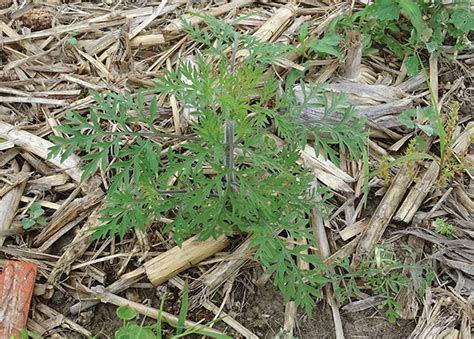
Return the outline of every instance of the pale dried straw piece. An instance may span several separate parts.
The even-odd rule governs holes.
[[[159,6],[155,7],[152,14],[144,19],[140,24],[129,33],[128,38],[131,39],[135,38],[139,33],[143,30],[154,20],[159,16],[160,16],[163,11],[164,8],[168,1],[169,0],[162,0]]]
[[[295,301],[289,301],[285,306],[284,318],[283,331],[283,338],[293,338],[296,325],[297,309]],[[301,240],[297,241],[289,237],[290,242],[287,247],[292,249],[296,245],[307,245],[308,243],[306,238],[302,238]],[[296,261],[297,265],[300,270],[309,270],[310,268],[309,263],[306,262],[297,257]],[[306,255],[310,254],[307,249],[301,252]]]
[[[357,268],[361,260],[365,257],[369,255],[382,236],[388,224],[403,198],[406,192],[407,187],[409,187],[413,181],[414,174],[404,165],[399,171],[372,216],[367,227],[363,231],[352,262],[353,268]]]
[[[87,218],[87,212],[83,212],[74,219],[63,226],[55,233],[50,237],[38,248],[39,250],[44,252],[48,250],[54,243],[60,239],[67,233],[70,231],[85,219]]]
[[[311,225],[315,232],[316,237],[318,244],[318,249],[322,259],[328,259],[331,254],[323,219],[319,212],[313,208],[311,218]],[[325,296],[327,301],[331,308],[335,327],[336,337],[338,339],[344,339],[344,332],[342,322],[340,315],[339,308],[334,296],[333,292],[334,288],[330,285],[327,285],[325,289]]]
[[[51,209],[56,210],[58,210],[61,206],[59,204],[43,200],[36,200],[36,198],[29,197],[25,196],[22,196],[20,200],[22,202],[28,203],[36,201],[40,206]]]
[[[231,11],[251,4],[255,2],[255,0],[237,0],[220,6],[211,8],[205,12],[199,12],[199,13],[215,17],[220,16]],[[180,18],[175,19],[170,22],[163,30],[168,34],[177,34],[183,30],[182,19],[189,21],[192,25],[196,25],[204,21],[203,17],[189,14],[185,14]]]
[[[26,181],[25,181],[15,187],[6,194],[0,200],[0,233],[4,233],[4,232],[9,230],[16,214],[21,197],[26,186]],[[13,159],[13,168],[16,172],[23,173],[27,173],[31,170],[29,164],[25,162],[21,170],[21,172],[17,162]],[[5,241],[5,237],[0,235],[0,246],[2,246],[4,241]]]
[[[97,189],[80,198],[78,198],[73,201],[65,207],[61,214],[56,215],[49,223],[49,225],[41,231],[39,235],[36,237],[34,243],[36,247],[42,244],[51,237],[57,232],[61,230],[64,226],[75,219],[79,214],[96,205],[103,199],[104,193],[101,188],[97,188]]]
[[[302,160],[301,162],[305,168],[312,170],[317,178],[326,185],[336,191],[341,192],[354,193],[353,189],[348,184],[355,182],[355,179],[333,164],[329,159],[324,159],[322,155],[317,155],[313,147],[306,145],[300,154]]]
[[[128,288],[143,279],[146,275],[155,286],[175,276],[184,270],[213,255],[223,249],[228,245],[228,240],[224,235],[217,239],[210,238],[202,242],[198,240],[198,236],[194,236],[183,243],[181,248],[176,246],[152,259],[133,271],[127,273],[123,275],[115,282],[106,288],[112,293],[118,293]],[[71,313],[75,314],[91,307],[99,303],[98,301],[85,301],[73,305],[70,309]]]
[[[153,285],[157,286],[168,280],[172,277],[182,272],[223,249],[228,246],[228,239],[224,235],[216,239],[210,238],[204,241],[200,241],[198,237],[195,236],[185,241],[180,248],[177,246],[163,253],[157,257],[149,261],[144,264],[145,272],[148,278]]]
[[[38,311],[46,316],[50,319],[56,318],[58,321],[58,325],[65,324],[67,328],[69,328],[85,336],[90,337],[92,333],[69,318],[43,303],[40,302],[35,304],[35,310],[34,315]],[[45,323],[44,318],[40,318],[37,320],[41,320]],[[49,329],[53,329],[50,326]]]
[[[218,313],[222,317],[222,321],[224,322],[246,338],[253,339],[258,339],[258,337],[228,314],[224,312],[218,307],[209,301],[207,300],[202,300],[200,304],[203,307],[217,315]],[[184,281],[177,276],[170,279],[170,283],[181,290],[183,290],[185,285]]]
[[[235,275],[240,268],[251,258],[255,250],[250,247],[251,239],[249,238],[242,243],[239,247],[226,257],[218,264],[203,274],[191,287],[193,289],[199,289],[201,284],[204,289],[204,295],[210,295],[218,289],[226,280]]]
[[[352,30],[348,32],[348,38],[351,44],[348,51],[345,59],[344,72],[344,77],[349,80],[355,81],[359,81],[361,76],[361,69],[362,47],[362,38],[360,33],[356,31]]]
[[[28,181],[29,178],[32,173],[30,172],[26,172],[20,171],[7,179],[0,176],[0,180],[5,182],[5,185],[1,188],[0,189],[0,199],[13,189],[19,185],[23,183]]]
[[[82,172],[79,165],[80,160],[76,155],[71,155],[62,162],[59,156],[47,160],[48,156],[49,150],[54,144],[30,133],[25,131],[19,130],[13,125],[0,121],[0,137],[9,141],[14,142],[17,146],[22,148],[27,151],[36,155],[43,159],[48,161],[55,166],[64,171],[77,183],[81,183],[81,178]]]
[[[260,41],[275,41],[281,34],[290,21],[290,19],[294,17],[297,11],[298,7],[291,3],[279,8],[257,31],[252,35]],[[281,58],[274,63],[277,65],[284,68],[293,68],[302,71],[306,69],[298,64],[287,58]],[[241,50],[236,53],[236,58],[243,58],[249,55],[248,50]]]
[[[363,232],[368,225],[368,220],[362,219],[346,227],[341,231],[339,233],[341,237],[342,240],[346,241],[354,237]]]
[[[438,177],[439,171],[439,166],[437,162],[433,161],[425,172],[422,177],[411,190],[398,210],[394,217],[394,220],[402,221],[406,223],[410,223],[415,214],[421,206],[429,192],[432,190],[434,184]]]
[[[186,126],[185,125],[181,123],[181,119],[177,102],[176,98],[174,95],[170,95],[169,98],[173,116],[173,123],[176,135],[181,135],[182,131]],[[172,71],[172,68],[170,59],[166,59],[166,66],[168,70],[168,71]],[[187,120],[185,115],[185,120]]]
[[[397,312],[402,319],[415,319],[419,309],[418,299],[418,295],[420,280],[416,271],[419,268],[413,268],[413,260],[410,255],[407,255],[402,272],[405,276],[410,275],[410,280],[407,286],[402,286],[396,300],[399,301],[402,307],[402,309]],[[420,260],[423,254],[424,240],[420,238],[410,235],[408,238],[408,245],[413,251],[416,256],[416,261]]]

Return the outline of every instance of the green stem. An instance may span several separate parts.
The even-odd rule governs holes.
[[[417,56],[425,77],[425,81],[428,87],[433,107],[435,111],[436,116],[436,120],[438,127],[440,146],[440,168],[442,168],[444,164],[445,159],[446,145],[446,132],[444,128],[443,121],[441,116],[441,112],[439,111],[438,102],[437,98],[434,93],[426,70],[418,53]]]

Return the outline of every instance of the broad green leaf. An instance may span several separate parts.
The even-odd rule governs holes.
[[[407,69],[407,75],[411,77],[415,76],[419,71],[419,61],[417,56],[415,55],[414,55],[407,57],[405,60],[405,65]]]
[[[45,213],[41,206],[38,202],[35,202],[30,206],[29,210],[29,214],[31,218],[35,219],[41,216]]]
[[[118,308],[117,307],[116,313],[119,318],[123,320],[127,320],[128,321],[133,319],[137,316],[137,312],[131,307],[129,305],[125,305]]]
[[[424,30],[424,26],[425,26],[419,6],[414,0],[399,0],[399,4],[401,8],[405,13],[410,20],[418,35],[420,38]]]
[[[115,332],[115,339],[132,339],[134,334],[133,333],[131,329],[127,326],[124,326],[120,328]]]
[[[20,339],[28,339],[29,337],[28,330],[25,328],[24,328],[20,330]]]
[[[156,336],[153,331],[149,328],[137,325],[138,324],[129,324],[129,328],[133,336],[133,337],[129,339],[156,339]]]
[[[416,146],[419,152],[423,152],[426,146],[426,142],[424,138],[418,135],[415,138],[416,142]]]
[[[434,131],[432,126],[431,125],[427,125],[417,124],[417,127],[421,129],[426,135],[431,136],[433,135]]]
[[[36,221],[39,225],[44,226],[48,223],[47,222],[44,216],[41,216],[37,218]]]
[[[424,107],[421,111],[421,115],[429,120],[432,124],[436,124],[436,110],[431,106],[427,107]]]
[[[443,32],[441,27],[438,27],[438,28],[434,30],[433,34],[432,34],[428,43],[426,43],[426,47],[429,53],[432,53],[438,50],[441,46],[443,42]]]
[[[36,224],[35,220],[34,220],[30,218],[23,218],[22,221],[22,226],[24,229],[28,229],[32,227],[32,226]]]
[[[69,36],[68,40],[67,40],[70,45],[75,46],[76,46],[78,42],[75,36],[71,35],[72,36]]]
[[[326,54],[335,56],[338,58],[342,58],[342,54],[340,50],[339,44],[342,39],[342,37],[334,33],[330,34],[326,34],[322,39],[312,41],[309,45],[309,48],[314,52],[322,54]]]
[[[456,8],[451,15],[450,22],[458,29],[464,32],[468,32],[474,30],[474,16],[473,11],[467,8]]]
[[[370,12],[373,17],[380,20],[398,20],[400,13],[400,8],[395,0],[376,0],[372,6],[370,6]]]
[[[412,129],[415,126],[413,120],[416,116],[416,109],[410,109],[403,111],[400,115],[398,120],[399,120],[400,123],[408,128]]]

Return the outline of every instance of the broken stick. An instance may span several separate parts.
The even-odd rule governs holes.
[[[0,121],[0,137],[13,142],[18,146],[29,152],[34,154],[49,162],[58,168],[66,172],[76,183],[80,183],[81,181],[82,172],[79,165],[80,158],[72,154],[62,162],[59,156],[49,159],[48,158],[49,148],[55,145],[54,144],[44,139],[25,131],[19,130],[13,125]]]
[[[210,238],[205,241],[199,241],[197,235],[183,242],[182,247],[176,246],[145,263],[144,265],[130,272],[125,274],[118,280],[106,288],[110,293],[118,293],[128,288],[139,281],[147,275],[150,280],[155,286],[162,283],[190,267],[220,251],[228,245],[228,237],[222,236],[217,239]],[[78,313],[99,303],[99,301],[90,301],[80,302],[69,308],[72,314]]]

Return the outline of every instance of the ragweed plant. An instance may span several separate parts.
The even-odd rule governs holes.
[[[338,262],[337,266],[331,275],[336,299],[342,303],[360,294],[362,290],[367,290],[384,298],[379,305],[379,309],[384,310],[387,319],[391,322],[395,322],[399,318],[398,313],[401,309],[401,304],[397,301],[397,297],[402,287],[407,286],[410,278],[404,273],[404,269],[409,268],[412,273],[412,279],[416,284],[416,288],[420,298],[424,295],[426,287],[431,285],[434,278],[433,274],[433,270],[431,266],[416,262],[416,255],[414,255],[413,250],[407,246],[404,249],[412,260],[406,264],[402,263],[397,257],[393,249],[387,246],[377,246],[369,257],[362,262],[358,271],[353,271],[348,258],[344,258]]]
[[[180,61],[175,70],[166,70],[153,87],[135,94],[93,93],[95,101],[86,117],[74,111],[67,114],[65,123],[59,128],[68,138],[51,137],[56,144],[51,150],[51,155],[62,154],[63,158],[78,150],[83,154],[85,179],[99,170],[110,179],[102,226],[96,227],[94,237],[126,236],[127,231],[135,227],[145,230],[163,216],[173,220],[162,229],[170,233],[179,245],[190,236],[197,234],[203,239],[220,235],[251,234],[256,258],[274,278],[286,301],[292,300],[310,312],[317,298],[322,297],[321,288],[329,282],[325,266],[317,254],[304,254],[317,247],[311,228],[307,227],[309,213],[314,207],[324,213],[328,210],[330,193],[322,188],[314,189],[313,176],[297,163],[309,132],[313,133],[326,156],[330,157],[342,150],[357,158],[366,152],[366,135],[363,130],[364,122],[353,109],[341,100],[329,100],[317,88],[309,92],[317,95],[319,107],[327,103],[325,119],[309,130],[299,119],[303,105],[310,105],[311,94],[303,104],[298,104],[293,88],[301,75],[291,75],[282,88],[276,77],[268,73],[268,67],[286,55],[293,47],[275,43],[264,43],[254,37],[235,31],[232,26],[214,18],[205,17],[208,29],[203,31],[185,22],[185,30],[201,47],[195,54],[194,63]],[[188,135],[183,136],[166,134],[159,126],[161,116],[157,97],[173,95],[190,114]],[[288,238],[299,241],[307,238],[307,245],[289,247]],[[295,258],[309,264],[310,270],[299,270]],[[272,135],[273,131],[286,142],[278,145]],[[322,137],[322,131],[330,133]]]
[[[394,322],[398,317],[397,312],[401,309],[401,305],[396,301],[396,297],[402,287],[408,285],[408,278],[402,273],[403,264],[398,261],[393,251],[387,248],[380,247],[376,247],[374,251],[374,255],[372,259],[364,262],[360,270],[360,273],[363,278],[366,285],[368,287],[376,293],[383,295],[386,299],[378,306],[381,308],[385,307],[385,314],[390,322]]]
[[[435,221],[435,231],[439,234],[440,234],[449,238],[452,238],[454,235],[454,227],[452,224],[448,223],[443,219],[438,217]]]

